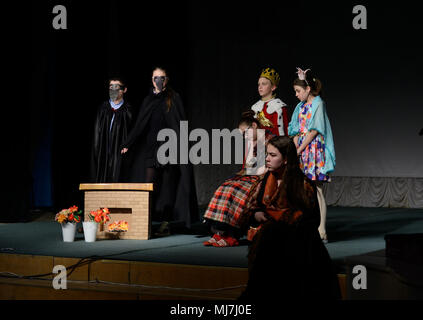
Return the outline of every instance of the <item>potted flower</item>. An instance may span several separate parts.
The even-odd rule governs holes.
[[[108,231],[111,232],[127,232],[129,228],[128,223],[127,221],[122,220],[120,221],[116,221],[108,225]]]
[[[110,213],[108,208],[100,208],[100,209],[92,211],[88,214],[89,221],[84,221],[83,224],[85,241],[88,242],[93,242],[96,240],[96,236],[99,223],[102,226],[110,220]]]
[[[67,209],[63,209],[55,215],[55,220],[61,224],[62,228],[63,242],[73,242],[75,237],[76,229],[76,223],[80,222],[81,218],[82,210],[78,210],[78,207],[75,205]]]

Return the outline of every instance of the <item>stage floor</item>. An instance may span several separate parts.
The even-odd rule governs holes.
[[[34,222],[0,224],[0,253],[64,257],[81,258],[93,257],[105,259],[209,266],[237,267],[246,268],[248,245],[246,241],[241,241],[241,246],[225,248],[206,247],[201,243],[208,239],[201,225],[193,226],[192,234],[173,234],[167,237],[144,240],[98,240],[93,243],[86,243],[82,234],[78,233],[75,242],[69,243],[63,242],[60,225],[53,221],[32,221]],[[326,246],[330,255],[338,268],[338,272],[342,274],[345,258],[385,249],[384,235],[388,234],[401,233],[423,233],[423,209],[385,208],[362,208],[328,207],[327,227],[329,242]]]

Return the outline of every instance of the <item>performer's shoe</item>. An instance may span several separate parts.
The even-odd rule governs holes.
[[[238,246],[239,244],[238,240],[236,238],[229,236],[225,236],[223,237],[215,243],[211,244],[215,247],[227,247]]]
[[[222,238],[221,237],[219,234],[215,233],[209,240],[203,242],[203,245],[206,246],[211,246]]]
[[[170,229],[169,222],[165,221],[163,221],[160,226],[158,230],[157,231],[154,235],[157,237],[169,236],[170,234]]]

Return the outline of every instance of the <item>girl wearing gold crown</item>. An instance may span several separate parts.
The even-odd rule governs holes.
[[[320,209],[320,224],[318,230],[323,241],[327,243],[326,226],[326,214],[327,208],[322,189],[323,183],[330,181],[329,173],[334,171],[336,163],[334,144],[330,123],[326,111],[325,104],[319,95],[322,87],[320,80],[313,76],[310,69],[304,71],[297,67],[298,78],[294,80],[293,86],[297,97],[300,101],[294,111],[288,129],[288,134],[294,137],[294,142],[297,148],[297,152],[300,158],[300,166],[306,176],[317,183],[317,193]]]
[[[286,106],[287,105],[275,96],[274,92],[279,84],[280,78],[279,74],[273,69],[267,68],[263,69],[258,81],[258,92],[262,99],[255,103],[251,108],[255,113],[255,117],[259,120],[261,127],[269,131],[276,136],[282,136],[287,135],[288,121]]]

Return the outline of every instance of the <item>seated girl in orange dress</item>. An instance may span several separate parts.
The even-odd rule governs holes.
[[[254,300],[261,299],[271,300],[275,299],[294,298],[337,299],[340,295],[338,281],[332,265],[331,259],[325,246],[322,242],[317,227],[320,221],[319,207],[314,182],[305,176],[299,166],[299,162],[295,145],[291,138],[278,136],[269,140],[267,147],[266,166],[268,170],[252,188],[241,223],[244,227],[252,224],[258,227],[249,250],[249,278],[247,287],[241,298]]]

